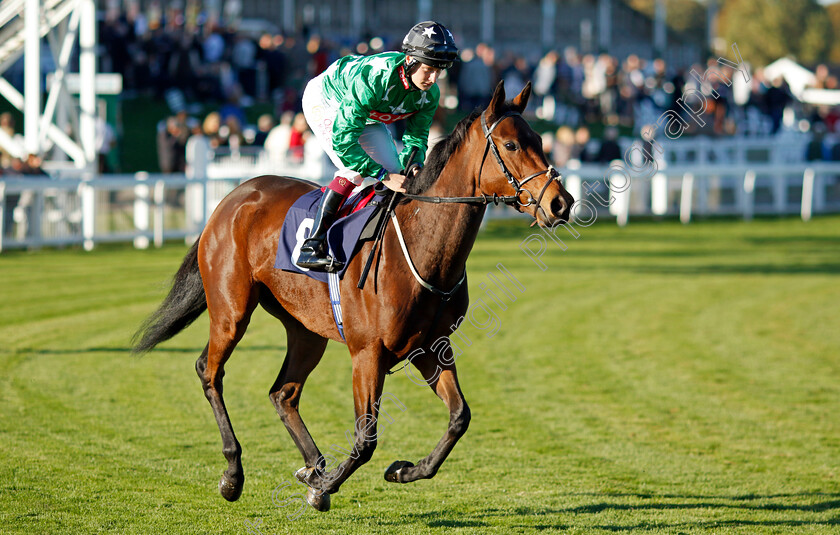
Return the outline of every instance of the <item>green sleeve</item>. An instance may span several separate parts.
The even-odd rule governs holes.
[[[383,168],[368,155],[360,145],[358,140],[366,124],[373,103],[381,99],[374,88],[383,84],[377,83],[379,77],[375,77],[371,80],[368,76],[356,76],[341,104],[333,126],[333,148],[342,163],[347,167],[357,172],[363,177],[377,177]]]
[[[433,86],[429,91],[429,102],[422,107],[418,112],[410,117],[406,121],[406,129],[402,139],[404,147],[399,156],[400,161],[405,169],[410,164],[414,162],[424,162],[428,145],[428,137],[433,118],[438,106],[440,92],[437,86]],[[417,148],[417,153],[412,162],[407,161],[410,153],[413,148]]]

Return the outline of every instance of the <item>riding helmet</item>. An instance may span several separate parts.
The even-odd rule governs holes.
[[[451,32],[440,23],[432,21],[425,21],[417,24],[404,36],[402,47],[403,52],[423,63],[436,68],[449,69],[457,59],[458,51]]]

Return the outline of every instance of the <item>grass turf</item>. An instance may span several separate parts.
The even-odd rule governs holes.
[[[840,216],[804,222],[791,219],[739,221],[635,222],[623,229],[605,223],[586,228],[563,251],[549,240],[542,271],[517,245],[532,232],[522,221],[492,221],[479,238],[468,265],[472,300],[482,298],[496,315],[493,330],[466,323],[460,332],[471,341],[458,361],[461,384],[473,412],[472,426],[434,479],[400,486],[383,481],[383,469],[397,458],[416,461],[428,453],[446,428],[447,410],[431,392],[399,372],[385,385],[406,407],[389,411],[395,421],[382,430],[375,457],[344,484],[326,515],[309,509],[292,521],[299,502],[277,507],[298,491],[290,482],[302,460],[266,396],[282,362],[285,340],[281,324],[260,310],[226,369],[225,398],[243,451],[246,482],[241,500],[228,504],[218,495],[217,482],[226,465],[215,421],[192,367],[206,341],[207,317],[141,360],[128,355],[129,338],[141,320],[158,305],[187,248],[173,245],[145,252],[111,245],[89,253],[73,250],[0,254],[0,406],[0,434],[6,459],[0,468],[0,533],[522,533],[562,531],[568,533],[837,533],[840,528],[840,328]],[[332,343],[305,388],[300,412],[324,452],[333,444],[347,448],[344,432],[353,426],[350,362],[345,346]],[[506,311],[479,287],[500,262],[524,285],[515,302],[498,292]]]

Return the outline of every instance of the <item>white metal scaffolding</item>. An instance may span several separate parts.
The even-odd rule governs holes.
[[[0,146],[13,156],[23,158],[29,154],[43,156],[54,145],[71,159],[75,167],[93,169],[96,158],[95,136],[96,92],[96,20],[94,0],[4,0],[0,5],[0,95],[24,114],[22,145],[4,133],[0,133]],[[22,56],[24,66],[23,93],[3,76]],[[74,52],[78,52],[79,72],[79,101],[72,96],[67,86]],[[46,38],[56,68],[52,74],[42,71],[42,38]],[[48,73],[52,81],[44,100],[44,78]]]

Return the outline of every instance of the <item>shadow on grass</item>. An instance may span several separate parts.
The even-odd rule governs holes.
[[[620,511],[652,510],[691,509],[741,509],[757,511],[785,511],[822,512],[840,509],[840,499],[805,505],[795,504],[735,504],[712,502],[670,503],[628,504],[607,503],[605,502],[563,509],[556,509],[555,513],[588,514],[596,514],[607,510]],[[517,508],[516,513],[523,515],[541,515],[540,509],[526,508]],[[840,522],[839,518],[835,521]]]
[[[747,237],[742,239],[754,245],[762,246],[767,245],[781,245],[786,244],[799,245],[806,244],[823,247],[826,246],[840,246],[840,237],[832,236],[774,236],[765,236]]]
[[[820,493],[779,494],[765,495],[751,494],[731,496],[697,496],[670,494],[657,495],[645,494],[584,494],[572,494],[572,496],[590,496],[599,499],[598,503],[563,508],[539,507],[517,507],[512,510],[489,509],[475,513],[482,518],[488,516],[535,518],[557,515],[574,515],[584,518],[608,511],[637,511],[642,514],[646,511],[691,510],[733,510],[751,514],[767,512],[829,513],[840,509],[840,494]],[[511,527],[536,530],[555,529],[568,529],[578,527],[608,531],[676,530],[689,528],[755,527],[840,526],[840,516],[824,519],[808,519],[796,518],[765,520],[755,520],[750,518],[736,519],[730,518],[704,522],[641,522],[623,525],[576,525],[567,518],[565,524],[546,522],[535,524],[516,524]],[[815,503],[748,503],[754,501],[789,499],[796,501],[809,498],[819,498],[823,500]],[[617,503],[606,500],[613,499],[652,500],[648,503]],[[691,500],[683,503],[669,503],[661,500]]]
[[[451,511],[438,511],[407,515],[413,520],[434,527],[488,527],[497,525],[481,520],[489,517],[530,518],[540,521],[536,524],[516,523],[507,527],[531,530],[563,530],[575,527],[614,532],[656,530],[672,530],[696,528],[709,529],[728,527],[777,527],[840,526],[840,517],[821,519],[810,519],[796,518],[759,520],[750,518],[684,522],[639,522],[623,525],[604,524],[596,525],[571,521],[576,517],[582,521],[606,511],[636,511],[643,515],[648,511],[685,510],[734,510],[749,514],[761,512],[785,512],[824,513],[840,510],[840,494],[818,493],[800,493],[794,494],[715,496],[624,494],[576,494],[572,496],[591,496],[598,499],[598,503],[565,508],[537,507],[518,507],[511,509],[489,508],[468,513],[458,512],[456,521],[446,518],[454,515]],[[815,503],[748,503],[754,501],[787,499],[796,501],[818,498],[823,499]],[[617,503],[606,500],[613,499],[650,500],[650,503]],[[564,522],[553,522],[546,517],[565,515]],[[683,503],[669,503],[662,500],[688,500]]]
[[[486,522],[475,520],[435,520],[427,522],[428,527],[444,527],[455,528],[478,527],[486,527],[490,526]]]
[[[755,275],[780,275],[824,274],[835,275],[840,274],[840,263],[819,263],[811,265],[759,264],[723,265],[716,264],[712,265],[692,266],[641,266],[633,268],[636,272],[649,274],[651,273],[665,275],[709,275],[732,274]]]
[[[700,522],[669,523],[641,523],[633,525],[600,525],[590,526],[591,529],[618,532],[632,532],[652,530],[698,529],[719,529],[725,527],[793,527],[816,526],[833,526],[840,525],[840,518],[836,518],[825,521],[785,520],[776,521],[772,520],[762,521],[740,520],[727,520]]]

